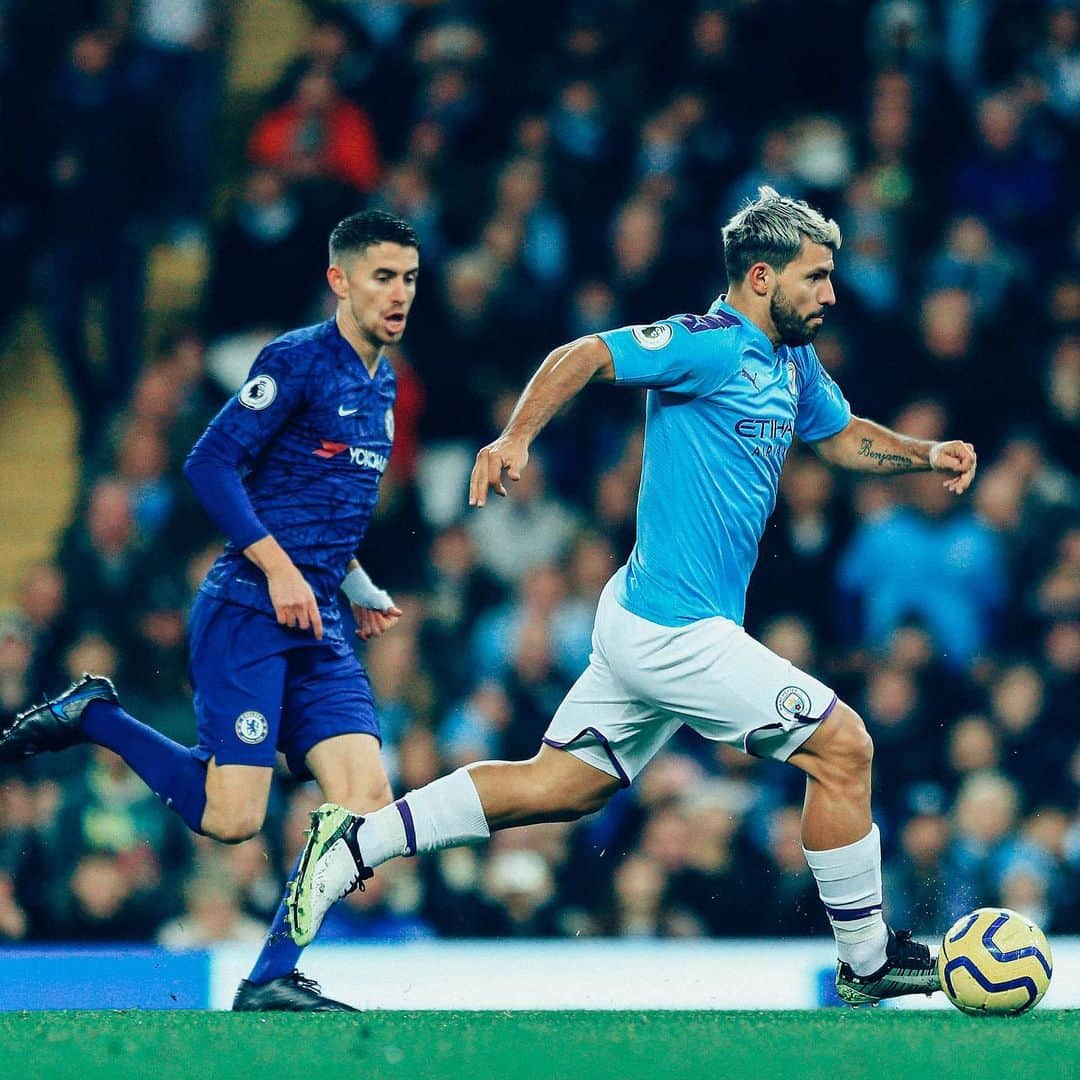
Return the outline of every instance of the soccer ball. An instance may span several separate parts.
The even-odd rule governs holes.
[[[1002,908],[980,908],[962,917],[945,933],[938,959],[938,973],[944,993],[959,1010],[971,1014],[1017,1015],[1035,1006],[1048,989],[1052,971],[1051,951],[1041,929],[1020,913]]]

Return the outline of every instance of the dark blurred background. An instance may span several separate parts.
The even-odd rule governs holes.
[[[184,454],[270,337],[331,313],[323,275],[328,227],[350,211],[379,205],[407,216],[423,239],[421,287],[404,343],[393,355],[400,385],[395,451],[361,561],[407,613],[395,630],[364,649],[398,792],[475,758],[531,756],[558,701],[586,663],[595,598],[633,543],[643,403],[634,391],[588,390],[548,427],[513,498],[467,516],[463,482],[476,449],[497,432],[522,384],[550,347],[587,332],[706,308],[723,286],[720,226],[763,182],[810,201],[841,222],[836,310],[816,347],[857,411],[926,438],[961,437],[975,442],[982,462],[974,490],[956,502],[928,475],[885,481],[830,473],[805,449],[791,454],[750,593],[747,627],[776,651],[827,680],[862,714],[876,741],[875,802],[884,839],[889,921],[932,934],[978,903],[1019,908],[1052,932],[1080,933],[1080,155],[1080,6],[1068,0],[743,0],[658,5],[630,0],[340,0],[0,0],[0,468],[4,490],[0,587],[0,721],[87,669],[114,676],[129,710],[181,741],[194,741],[184,638],[189,601],[221,543],[178,472]],[[489,846],[390,864],[329,917],[320,940],[438,936],[717,936],[829,934],[799,843],[801,774],[680,734],[633,788],[587,821],[499,833]],[[265,834],[236,848],[195,841],[112,753],[89,747],[0,773],[0,941],[156,941],[175,946],[260,939],[318,793],[279,773]]]

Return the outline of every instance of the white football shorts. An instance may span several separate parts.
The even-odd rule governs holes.
[[[601,593],[594,626],[589,666],[569,691],[546,732],[544,743],[565,750],[628,785],[684,723],[709,740],[727,743],[747,753],[784,761],[807,740],[833,709],[838,697],[829,687],[782,659],[725,617],[707,618],[678,628],[659,625],[631,613],[618,603],[614,578]]]

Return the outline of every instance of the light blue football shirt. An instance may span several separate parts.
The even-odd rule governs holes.
[[[649,326],[627,327],[599,334],[612,352],[616,384],[648,387],[642,474],[637,513],[637,541],[618,584],[618,600],[627,610],[661,625],[676,626],[721,615],[742,624],[746,591],[764,526],[775,505],[782,466],[794,435],[805,441],[821,440],[840,432],[851,419],[850,407],[811,346],[774,348],[764,332],[743,315],[717,299],[707,315],[678,315]]]

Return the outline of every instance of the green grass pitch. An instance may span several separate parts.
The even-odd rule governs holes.
[[[288,1015],[197,1012],[36,1012],[0,1014],[0,1061],[4,1075],[23,1080],[190,1080],[196,1078],[380,1080],[384,1078],[499,1080],[715,1080],[863,1080],[974,1078],[981,1080],[1080,1080],[1080,1012],[1043,1010],[1018,1018],[969,1018],[957,1013],[859,1009],[804,1012],[372,1012],[355,1015]]]

